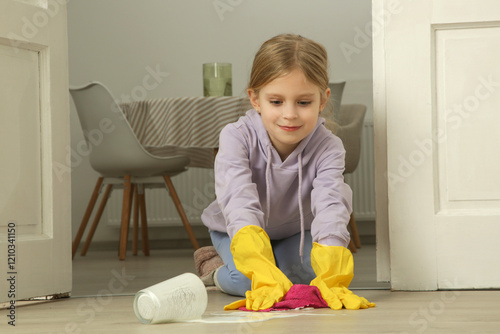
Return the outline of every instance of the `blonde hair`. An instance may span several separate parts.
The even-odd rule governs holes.
[[[321,98],[325,98],[324,94],[329,82],[328,71],[328,59],[326,50],[323,45],[302,36],[293,34],[280,34],[264,42],[256,54],[254,60],[251,72],[250,80],[247,88],[252,90],[258,95],[259,90],[271,81],[296,69],[301,70],[309,81],[318,86],[320,90]]]

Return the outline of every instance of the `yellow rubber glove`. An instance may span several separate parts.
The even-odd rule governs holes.
[[[317,276],[310,284],[318,287],[324,300],[327,302],[331,309],[340,310],[343,306],[347,309],[363,309],[376,306],[369,302],[364,297],[359,297],[351,292],[348,287],[353,277],[353,258],[351,253],[347,248],[339,246],[325,246],[314,242],[311,254],[311,264],[313,269]]]
[[[224,307],[224,310],[230,310],[245,306],[247,309],[255,311],[272,307],[276,302],[280,301],[292,285],[291,281],[281,271],[276,265],[269,237],[265,231],[260,227],[251,225],[241,228],[234,236],[231,243],[231,250],[235,264],[237,269],[252,281],[251,286],[251,290],[246,292],[246,299],[234,302]]]

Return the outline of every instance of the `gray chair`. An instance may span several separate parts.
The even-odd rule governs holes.
[[[359,163],[361,147],[361,138],[365,114],[367,109],[365,105],[357,104],[344,104],[340,106],[339,110],[333,112],[333,119],[327,119],[326,126],[328,128],[342,140],[346,151],[345,164],[345,169],[344,174],[349,174],[354,172]],[[361,243],[357,226],[356,221],[353,214],[351,214],[349,224],[352,237],[349,246],[351,252],[355,253],[357,248],[361,248]]]
[[[137,255],[138,233],[138,216],[140,211],[141,223],[142,249],[145,255],[149,255],[149,250],[146,209],[145,202],[145,188],[166,186],[176,207],[194,249],[198,250],[199,246],[170,177],[186,171],[186,167],[189,163],[189,158],[181,155],[174,155],[166,157],[155,156],[146,151],[137,138],[121,109],[108,89],[102,84],[98,82],[92,82],[81,87],[69,87],[90,153],[89,158],[92,168],[100,174],[71,249],[74,257],[103,185],[107,185],[106,189],[81,253],[82,257],[86,253],[112,190],[118,188],[123,188],[123,200],[119,247],[119,259],[124,260],[126,256],[131,209],[134,202],[133,249],[133,254]]]
[[[321,116],[325,118],[328,126],[335,128],[335,119],[337,114],[339,113],[343,95],[343,93],[346,83],[345,81],[340,81],[336,82],[332,82],[328,85],[331,91],[331,94],[329,100],[321,114]]]
[[[357,104],[346,104],[341,105],[339,113],[336,116],[336,120],[338,127],[336,133],[337,136],[342,139],[346,152],[345,170],[344,174],[353,173],[357,167],[360,159],[361,143],[361,138],[365,114],[367,109],[365,105]]]

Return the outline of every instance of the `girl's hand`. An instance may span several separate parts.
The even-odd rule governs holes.
[[[376,306],[368,301],[364,298],[354,294],[348,288],[353,276],[353,260],[351,252],[346,247],[336,246],[325,246],[314,242],[311,254],[311,264],[317,276],[310,284],[318,287],[324,300],[327,302],[331,309],[340,310],[343,306],[347,309],[362,309]]]
[[[244,306],[249,310],[254,310],[254,311],[271,308],[276,302],[280,301],[292,285],[291,281],[276,266],[271,244],[268,235],[262,228],[252,225],[241,228],[235,235],[231,243],[231,250],[234,260],[237,269],[252,281],[251,290],[246,292],[246,299],[232,303],[224,307],[225,310],[237,309]]]
[[[354,294],[348,289],[344,287],[334,287],[330,288],[322,281],[317,278],[311,282],[311,285],[317,286],[320,291],[323,298],[328,304],[331,309],[338,310],[342,309],[342,307],[353,310],[369,308],[375,306],[375,304],[370,302],[364,298],[358,296]]]

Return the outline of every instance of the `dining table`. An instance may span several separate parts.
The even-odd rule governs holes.
[[[178,155],[184,155],[190,158],[189,167],[213,168],[214,158],[214,152],[219,146],[219,133],[227,124],[235,122],[252,107],[247,96],[222,96],[220,97],[171,97],[151,99],[121,103],[119,105],[141,144],[150,153],[157,156]]]

